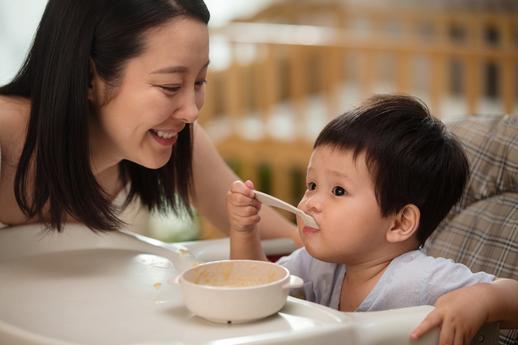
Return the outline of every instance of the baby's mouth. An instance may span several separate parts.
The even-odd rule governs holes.
[[[314,234],[320,231],[320,229],[312,228],[314,227],[304,226],[302,230],[302,231],[305,235],[309,235]]]

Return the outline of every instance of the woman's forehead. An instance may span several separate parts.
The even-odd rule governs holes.
[[[200,21],[189,17],[182,16],[173,19],[164,24],[145,33],[144,38],[144,49],[142,54],[138,57],[142,62],[149,73],[159,71],[166,71],[172,68],[177,70],[181,68],[188,70],[192,70],[196,73],[207,65],[208,61],[209,47],[208,29],[206,25]]]

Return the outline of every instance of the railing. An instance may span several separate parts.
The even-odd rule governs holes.
[[[516,102],[518,90],[518,14],[488,14],[468,12],[444,13],[435,12],[356,10],[332,12],[334,27],[256,23],[235,23],[213,33],[223,37],[229,44],[231,56],[227,69],[210,71],[205,105],[200,120],[217,142],[218,148],[227,161],[232,163],[240,176],[258,181],[259,187],[277,196],[293,202],[299,197],[301,190],[294,185],[305,173],[305,165],[309,156],[315,132],[308,133],[308,123],[315,114],[308,112],[308,104],[314,98],[318,98],[323,105],[322,123],[345,111],[343,99],[349,99],[349,104],[354,104],[379,90],[381,84],[385,91],[418,95],[428,103],[434,115],[445,118],[449,116],[447,104],[460,99],[464,104],[462,115],[475,115],[484,111],[482,103],[496,104],[497,112],[513,113],[517,111]],[[293,134],[284,138],[273,136],[269,126],[278,117],[280,104],[289,105]],[[248,140],[243,133],[243,122],[251,117],[255,118],[254,130],[263,134],[255,140]],[[225,131],[210,130],[218,123],[224,123]],[[349,90],[355,90],[356,97],[349,97]]]

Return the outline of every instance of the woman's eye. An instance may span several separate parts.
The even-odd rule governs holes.
[[[346,193],[345,189],[339,186],[334,186],[332,190],[333,195],[337,196],[341,196],[346,194]]]
[[[204,86],[207,82],[207,80],[203,79],[205,80],[200,80],[195,82],[195,88],[199,89]]]
[[[174,93],[178,92],[181,88],[181,86],[175,85],[160,85],[159,87],[163,90],[169,93]]]
[[[316,189],[316,184],[314,182],[311,182],[307,183],[307,190],[310,190],[311,191]]]

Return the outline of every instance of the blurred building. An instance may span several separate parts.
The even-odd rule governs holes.
[[[206,0],[211,13],[211,61],[205,105],[200,120],[224,157],[241,177],[254,180],[258,188],[296,204],[304,188],[305,167],[314,138],[328,120],[360,103],[363,99],[375,93],[405,93],[420,97],[429,105],[434,115],[446,121],[481,114],[518,114],[518,0],[259,0],[248,2],[237,0]],[[47,0],[26,0],[22,3],[0,0],[0,85],[12,78],[23,60]],[[153,217],[155,229],[180,229],[159,236],[171,239],[186,239],[198,233],[183,234],[184,230],[196,226]],[[219,236],[218,232],[203,220],[202,237]]]
[[[375,93],[404,93],[419,97],[429,105],[433,114],[446,122],[480,114],[518,113],[518,2],[510,0],[411,1],[407,0],[372,1],[348,0],[277,0],[252,15],[242,17],[212,31],[211,54],[216,57],[210,71],[206,103],[200,119],[218,145],[219,150],[241,177],[254,180],[259,188],[296,204],[304,187],[305,166],[315,137],[326,122]]]

